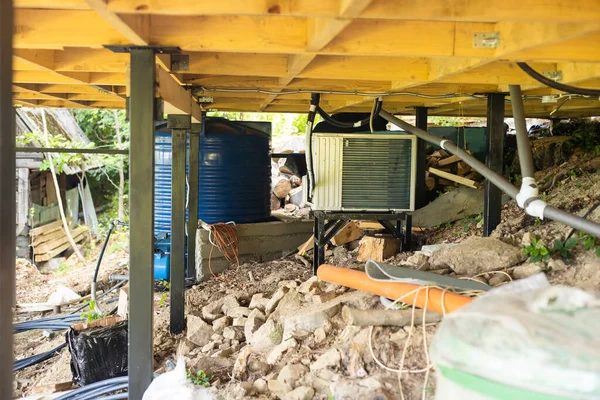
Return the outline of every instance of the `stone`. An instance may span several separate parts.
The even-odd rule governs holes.
[[[304,340],[308,339],[310,335],[310,332],[302,330],[300,330],[292,332],[292,337],[295,339],[303,341]]]
[[[276,394],[277,396],[282,397],[287,393],[292,391],[292,387],[288,384],[282,382],[276,379],[267,380],[268,390]]]
[[[265,317],[263,313],[258,309],[253,309],[247,319],[244,325],[244,334],[246,338],[246,341],[250,342],[252,340],[252,336],[260,327],[264,323]]]
[[[218,343],[222,343],[223,337],[223,336],[218,333],[213,333],[210,338],[214,341]]]
[[[383,384],[377,379],[373,377],[367,377],[362,379],[340,379],[333,384],[330,385],[332,396],[336,399],[344,399],[348,398],[357,399],[372,399],[385,400],[389,398],[382,392],[385,388]]]
[[[252,350],[250,346],[246,346],[241,349],[237,357],[232,370],[232,375],[233,379],[243,379],[247,376],[248,362],[249,358],[252,353]]]
[[[459,275],[473,276],[481,273],[509,268],[523,260],[522,249],[505,243],[496,238],[486,237],[476,237],[474,236],[455,246],[436,251],[429,259],[431,266],[438,268],[448,266],[454,270]]]
[[[391,334],[390,337],[390,341],[396,342],[399,343],[403,343],[406,338],[408,335],[406,331],[402,329],[400,329],[396,332]]]
[[[274,346],[273,340],[271,339],[276,329],[275,323],[272,319],[268,319],[263,325],[258,328],[251,337],[247,340],[254,350],[266,350]]]
[[[488,284],[493,287],[498,286],[501,284],[510,280],[508,276],[504,274],[495,274],[489,279]]]
[[[311,400],[314,395],[314,389],[311,387],[305,386],[301,386],[297,388],[290,392],[285,395],[284,400]]]
[[[295,290],[291,290],[280,300],[275,310],[271,313],[271,317],[277,321],[281,315],[292,314],[297,312],[303,305],[303,295]]]
[[[191,342],[197,346],[202,347],[208,343],[211,339],[213,332],[212,326],[203,321],[200,317],[193,315],[187,315],[187,331],[186,338]]]
[[[218,345],[215,341],[211,341],[208,343],[203,347],[201,351],[205,353],[210,351],[213,350],[218,347]]]
[[[215,320],[220,317],[223,304],[223,299],[225,298],[220,298],[220,299],[212,302],[202,308],[202,316],[206,321],[211,322]]]
[[[278,282],[278,287],[286,287],[290,289],[293,289],[298,287],[298,283],[294,280],[283,280]]]
[[[542,272],[544,268],[544,264],[537,262],[539,263],[526,263],[522,265],[515,267],[513,271],[513,277],[516,279],[521,279],[529,277],[538,273]]]
[[[337,295],[335,291],[332,291],[328,292],[316,294],[313,294],[311,297],[313,303],[318,304],[326,303],[327,302],[334,299]]]
[[[311,293],[314,289],[319,288],[320,279],[316,276],[313,276],[306,281],[301,284],[298,288],[298,292],[303,293]]]
[[[224,329],[223,333],[223,337],[230,340],[239,340],[243,338],[244,336],[244,330],[242,327],[236,326],[229,326]]]
[[[232,320],[232,326],[238,326],[242,327],[245,326],[247,319],[248,318],[242,317],[237,317]]]
[[[228,295],[223,298],[222,307],[222,311],[223,313],[228,315],[229,311],[230,310],[234,308],[239,307],[240,305],[237,299],[234,295]]]
[[[229,357],[233,354],[238,350],[237,346],[229,346],[219,350],[211,355],[211,358],[225,358]]]
[[[314,338],[316,343],[319,344],[325,341],[326,339],[326,333],[324,328],[322,327],[318,328],[314,331]]]
[[[231,396],[235,399],[244,399],[253,394],[254,390],[252,383],[248,382],[239,382],[232,388],[230,392]]]
[[[567,266],[564,261],[560,258],[557,259],[551,258],[548,263],[548,268],[549,270],[554,272],[563,270],[567,268]]]
[[[232,318],[228,316],[224,316],[213,321],[212,330],[218,332],[222,332],[224,328],[229,326],[232,322]]]
[[[292,338],[292,339],[287,340],[274,347],[272,351],[268,355],[266,360],[269,365],[275,364],[282,356],[286,351],[297,346],[298,344],[296,340]]]
[[[218,376],[224,374],[229,374],[233,365],[233,361],[229,358],[225,358],[213,357],[203,355],[196,358],[192,365],[188,366],[193,370],[203,370],[209,376]]]
[[[264,311],[266,303],[268,302],[268,299],[264,298],[264,294],[262,293],[257,293],[252,296],[249,306],[250,309],[260,309],[258,310]]]
[[[531,233],[527,232],[525,233],[524,233],[522,238],[521,241],[521,245],[524,247],[531,245]]]
[[[309,370],[307,367],[301,364],[289,364],[282,368],[278,375],[277,379],[294,387],[297,381],[305,375]]]
[[[286,287],[282,287],[278,289],[268,301],[265,305],[265,313],[268,314],[272,313],[278,305],[279,303],[287,293],[290,289]]]
[[[266,363],[257,359],[253,359],[248,362],[248,370],[251,372],[255,373],[260,376],[266,376],[270,368],[270,366]]]
[[[360,352],[356,346],[351,346],[348,354],[347,365],[347,369],[351,376],[361,378],[365,377],[367,374],[363,360]]]
[[[407,263],[415,267],[419,270],[427,270],[429,267],[429,257],[421,253],[416,253],[411,256],[407,258],[406,263]]]
[[[239,307],[235,307],[228,309],[227,314],[229,317],[233,318],[246,317],[249,315],[250,311],[249,307],[245,307],[237,306]]]
[[[268,389],[268,386],[267,381],[261,378],[258,379],[253,382],[253,386],[256,392],[262,394],[267,393]]]
[[[340,352],[336,348],[332,348],[323,354],[311,365],[310,370],[314,371],[327,368],[335,368],[339,367],[341,359]]]

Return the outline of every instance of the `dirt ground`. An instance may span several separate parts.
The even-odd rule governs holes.
[[[383,309],[378,297],[360,293],[313,279],[311,267],[294,256],[272,262],[243,264],[186,291],[187,333],[176,336],[169,334],[168,294],[156,292],[154,307],[154,351],[155,369],[164,373],[167,360],[174,360],[176,348],[181,342],[185,343],[186,365],[191,371],[204,370],[210,377],[211,386],[224,398],[291,399],[398,399],[401,389],[405,399],[432,399],[435,392],[434,373],[403,373],[400,380],[397,373],[380,367],[373,356],[392,370],[400,368],[414,370],[427,369],[428,361],[424,345],[431,342],[439,324],[427,324],[424,343],[423,327],[374,327],[369,347],[370,328],[348,325],[340,315],[341,305],[362,309]],[[552,205],[582,215],[593,205],[600,201],[600,158],[576,151],[565,164],[537,173],[545,199]],[[581,238],[571,252],[573,257],[564,259],[556,255],[546,261],[532,265],[524,256],[513,266],[498,269],[517,279],[526,271],[544,272],[551,282],[597,291],[600,286],[600,263],[594,248],[586,251]],[[70,287],[83,296],[88,293],[96,249],[87,267],[75,266],[43,275],[25,262],[18,261],[17,297],[19,302],[43,302],[58,283]],[[564,241],[571,229],[553,221],[543,221],[527,216],[511,201],[503,207],[502,221],[492,236],[520,251],[535,237],[550,249],[555,239]],[[69,355],[64,349],[60,355],[16,374],[15,397],[28,395],[33,387],[70,380]],[[415,244],[462,243],[474,236],[481,236],[482,221],[477,215],[452,223],[415,233]],[[16,335],[15,357],[21,358],[55,347],[63,340],[61,334],[52,339],[43,338],[38,330]],[[123,233],[103,263],[101,275],[103,288],[110,287],[107,278],[110,273],[127,273],[127,238]],[[364,263],[356,261],[356,250],[339,247],[327,251],[328,263],[364,271]],[[308,315],[303,323],[322,315],[323,308],[327,315],[318,327],[296,330],[291,337],[285,337],[287,324],[297,315]],[[271,319],[274,328],[264,336],[272,340],[266,350],[247,352],[246,347],[259,348],[262,342],[257,338]],[[404,252],[385,261],[390,264],[410,267],[414,252]],[[477,278],[493,286],[507,283],[489,273]],[[254,332],[245,330],[253,315],[265,319]],[[200,344],[193,332],[204,332],[208,338]],[[449,267],[433,271],[457,277]],[[600,222],[600,208],[587,217]],[[245,367],[241,373],[236,372],[241,362]],[[261,298],[265,300],[261,305],[252,304]],[[402,353],[406,344],[406,355],[402,363]],[[305,261],[312,262],[310,252]],[[231,300],[235,306],[225,306]]]

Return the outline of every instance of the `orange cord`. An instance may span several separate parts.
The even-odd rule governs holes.
[[[207,224],[212,238],[211,242],[213,246],[210,251],[208,264],[210,273],[216,278],[216,274],[212,271],[211,264],[212,253],[214,246],[218,247],[228,261],[232,264],[239,265],[239,244],[237,232],[237,229],[234,224],[220,223],[214,224]]]

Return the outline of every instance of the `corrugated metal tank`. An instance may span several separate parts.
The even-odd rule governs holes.
[[[270,159],[269,155],[270,139],[269,135],[253,128],[223,119],[206,119],[203,133],[200,137],[198,217],[206,223],[226,222],[247,223],[262,222],[270,219]]]
[[[156,132],[155,137],[155,165],[154,176],[155,180],[154,185],[154,228],[155,234],[162,233],[170,233],[171,227],[171,197],[172,141],[171,132]]]

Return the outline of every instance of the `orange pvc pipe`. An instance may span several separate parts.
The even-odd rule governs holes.
[[[425,302],[427,295],[426,288],[416,292],[420,285],[397,282],[386,282],[371,280],[365,272],[323,264],[318,269],[317,275],[321,280],[343,286],[386,297],[395,300],[409,293],[411,293],[401,300],[402,302],[415,305],[420,308],[425,308]],[[471,302],[471,298],[447,291],[444,293],[444,305],[442,305],[442,290],[434,288],[428,289],[427,309],[442,314],[444,308],[446,313],[450,313],[463,307]]]

